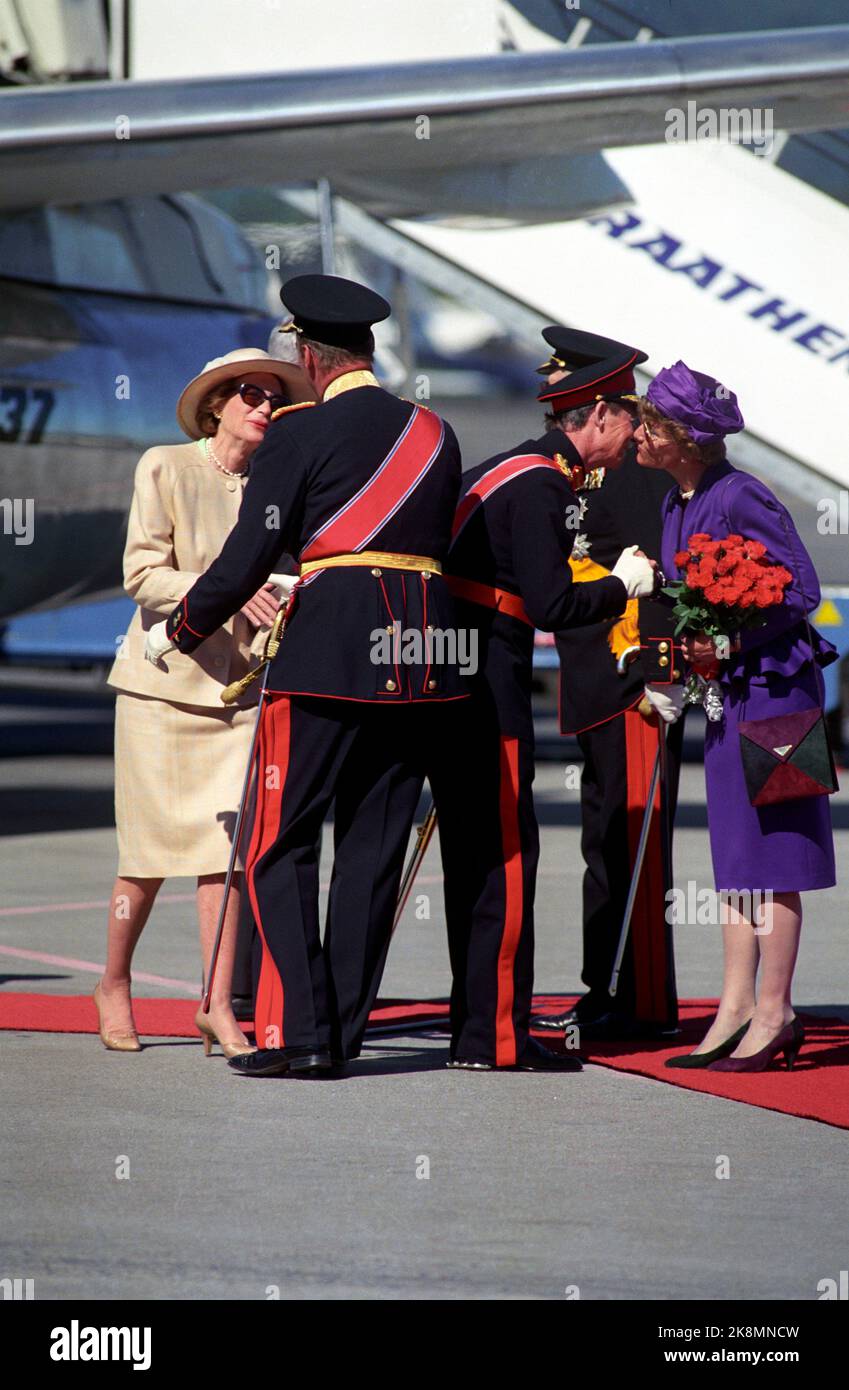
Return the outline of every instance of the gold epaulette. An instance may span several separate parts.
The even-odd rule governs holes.
[[[600,488],[604,480],[605,468],[601,467],[585,471],[581,465],[569,465],[561,454],[557,453],[554,457],[554,462],[567,477],[575,491],[586,490],[594,490]]]
[[[295,403],[280,407],[272,413],[270,418],[273,422],[285,414],[300,410],[304,408],[315,406],[318,403],[314,401],[304,401],[306,402]]]

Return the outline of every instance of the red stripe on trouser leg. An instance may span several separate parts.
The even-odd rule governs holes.
[[[660,809],[660,787],[658,783],[643,865],[630,926],[635,993],[635,1016],[644,1021],[663,1020],[666,1016],[666,889],[663,861]],[[650,721],[635,709],[624,713],[626,753],[629,862],[633,869],[660,737],[656,716]]]
[[[270,697],[263,712],[258,755],[256,813],[246,869],[246,876],[250,900],[262,945],[262,954],[254,1017],[257,1046],[261,1049],[284,1047],[284,986],[276,963],[268,946],[256,890],[255,877],[256,864],[275,842],[279,833],[282,811],[283,792],[288,768],[291,719],[291,706],[288,697]],[[268,787],[270,768],[277,770]]]
[[[518,812],[519,767],[519,744],[517,739],[502,737],[500,741],[500,780],[499,803],[505,884],[504,922],[498,958],[495,1055],[497,1066],[510,1066],[516,1062],[516,1040],[513,1019],[514,987],[514,964],[521,934],[524,903],[523,871]]]

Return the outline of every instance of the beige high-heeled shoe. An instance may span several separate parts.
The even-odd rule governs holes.
[[[211,1023],[208,1015],[204,1014],[201,1007],[195,1017],[195,1023],[202,1036],[204,1049],[204,1057],[211,1056],[213,1042],[218,1042],[225,1057],[229,1059],[238,1056],[257,1051],[255,1047],[249,1044],[227,1043],[221,1041]]]
[[[125,1052],[140,1052],[142,1048],[138,1035],[134,1029],[131,1033],[117,1034],[109,1034],[104,1031],[102,1011],[101,985],[99,981],[93,993],[93,999],[98,1013],[99,1033],[102,1042],[107,1049]]]

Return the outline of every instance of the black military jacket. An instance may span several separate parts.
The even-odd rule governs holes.
[[[561,731],[574,734],[599,725],[639,703],[646,682],[668,682],[674,675],[672,639],[673,621],[668,607],[661,602],[641,599],[639,603],[640,654],[623,676],[617,673],[617,661],[607,641],[613,623],[609,621],[557,633],[556,641],[561,667],[560,696]],[[661,505],[670,485],[666,472],[639,467],[631,450],[619,469],[606,470],[600,487],[579,492],[584,504],[578,547],[595,563],[609,570],[625,546],[638,544],[650,559],[660,561]]]
[[[373,385],[343,391],[321,405],[288,413],[270,426],[254,457],[238,520],[218,557],[172,613],[166,629],[181,651],[191,652],[257,591],[288,553],[297,560],[329,520],[354,500],[386,461],[417,408]],[[451,699],[468,695],[468,683],[460,679],[450,642],[435,650],[423,640],[426,628],[454,629],[454,603],[441,576],[372,566],[361,568],[326,568],[298,584],[279,651],[270,667],[268,690],[388,704]],[[377,506],[374,517],[381,522],[363,549],[445,560],[461,478],[460,451],[451,426],[439,421],[445,429],[430,465],[389,516],[387,506]]]
[[[459,623],[477,627],[480,668],[476,691],[494,699],[502,732],[511,736],[533,738],[531,694],[534,630],[555,631],[578,624],[614,618],[624,612],[627,596],[624,584],[612,576],[587,584],[574,583],[568,562],[576,532],[577,498],[564,471],[559,467],[533,467],[499,486],[477,507],[452,544],[445,570],[450,578],[469,579],[520,597],[528,622],[506,612],[457,597]],[[580,462],[577,452],[560,430],[551,430],[538,440],[527,440],[463,474],[463,498],[497,466],[523,455],[565,456],[570,462]]]

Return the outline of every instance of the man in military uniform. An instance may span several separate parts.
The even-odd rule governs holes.
[[[443,760],[430,771],[442,846],[449,945],[453,973],[451,1066],[473,1069],[581,1070],[577,1058],[557,1056],[528,1036],[533,977],[533,910],[539,840],[533,804],[534,742],[531,690],[534,629],[556,631],[579,624],[609,622],[623,613],[630,598],[653,592],[655,576],[651,563],[631,546],[598,582],[575,584],[568,565],[579,507],[572,484],[581,476],[582,460],[565,433],[556,427],[481,464],[464,475],[445,576],[458,605],[458,624],[478,630],[479,666],[471,700],[461,709],[441,750]],[[622,373],[599,385],[594,372],[575,375],[570,389],[576,406],[589,401],[595,440],[593,462],[617,468],[631,440],[636,416],[634,404],[622,398],[633,385],[633,374]]]
[[[535,1026],[558,1030],[577,1022],[583,1036],[628,1036],[672,1030],[678,1021],[671,926],[666,921],[666,891],[672,882],[669,843],[680,762],[681,724],[670,727],[667,744],[668,777],[651,824],[625,955],[615,999],[608,993],[662,726],[663,688],[679,675],[669,608],[643,596],[617,622],[605,621],[559,632],[561,732],[576,735],[583,757],[581,793],[582,850],[586,865],[583,886],[583,980],[589,991],[568,1013],[535,1020]],[[595,583],[608,573],[624,543],[635,541],[651,559],[659,557],[661,501],[669,486],[662,476],[640,468],[630,448],[620,469],[592,468],[578,490],[583,515],[570,562],[575,581]],[[592,421],[588,405],[575,407],[574,383],[580,374],[602,376],[612,369],[629,372],[647,356],[630,349],[621,352],[609,338],[589,339],[559,325],[543,333],[553,352],[539,370],[547,379],[539,398],[549,406],[551,420],[566,431],[571,446],[585,461],[592,450]]]
[[[357,1055],[384,964],[405,852],[426,762],[444,710],[467,695],[456,661],[435,665],[426,635],[431,627],[452,628],[455,610],[441,573],[460,485],[461,461],[453,430],[433,412],[388,395],[372,375],[373,325],[391,312],[386,301],[361,285],[332,276],[300,276],[287,282],[280,295],[292,315],[301,361],[321,403],[310,409],[289,409],[269,430],[253,461],[240,515],[220,555],[171,614],[163,632],[151,631],[151,655],[193,651],[246,601],[286,553],[297,558],[300,576],[290,599],[284,636],[269,671],[257,764],[258,801],[246,868],[248,892],[262,942],[262,958],[254,1003],[258,1052],[234,1059],[241,1074],[310,1073]],[[317,845],[324,816],[335,799],[335,856],[323,949],[320,937]]]

